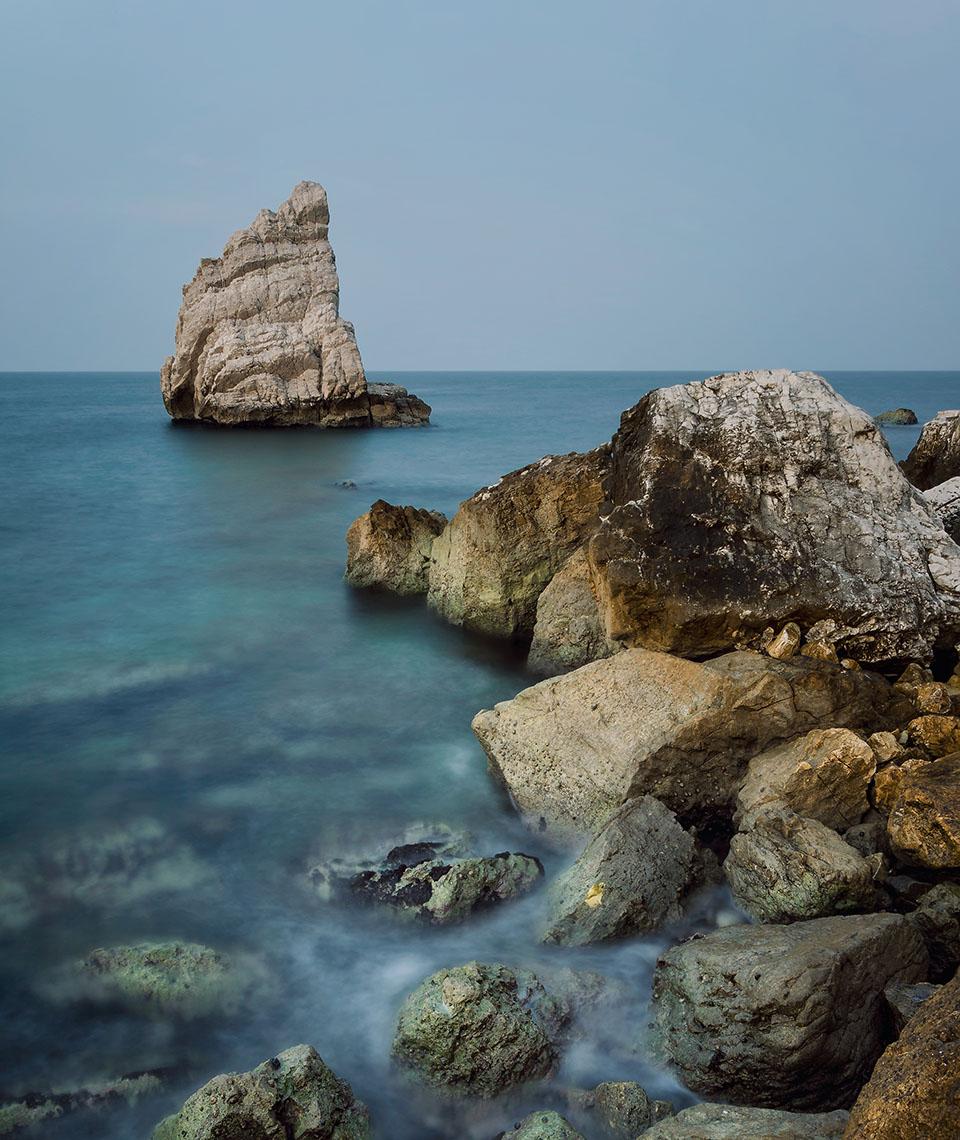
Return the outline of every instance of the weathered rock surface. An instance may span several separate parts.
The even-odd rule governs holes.
[[[556,674],[611,655],[623,647],[607,638],[599,608],[597,593],[585,546],[573,553],[541,593],[537,602],[536,619],[527,663],[532,670],[547,675]]]
[[[652,930],[681,916],[685,900],[704,879],[704,856],[693,839],[678,823],[674,814],[656,799],[646,795],[626,802],[609,818],[573,865],[556,880],[550,891],[548,922],[542,941],[574,946],[610,940]]]
[[[651,1099],[639,1083],[631,1081],[616,1081],[600,1083],[582,1101],[583,1105],[591,1110],[593,1116],[600,1124],[605,1134],[615,1140],[633,1140],[658,1121],[673,1115],[673,1107],[668,1101]]]
[[[947,533],[955,542],[960,541],[960,476],[956,476],[925,491],[924,496],[931,505],[939,517]]]
[[[312,1046],[298,1045],[283,1052],[246,1073],[216,1076],[189,1098],[177,1114],[167,1118],[154,1129],[153,1140],[334,1140],[368,1140],[372,1136],[367,1108],[354,1097],[351,1087],[328,1068]]]
[[[927,490],[960,475],[960,410],[940,411],[933,419],[924,425],[919,439],[907,458],[901,465],[904,473],[911,483],[922,490]]]
[[[871,747],[853,732],[841,727],[811,732],[776,748],[762,753],[751,760],[737,800],[739,812],[754,811],[767,805],[783,803],[801,816],[817,820],[836,830],[845,829],[859,822],[869,808],[868,791],[876,769],[876,758]]]
[[[440,512],[423,510],[410,506],[395,506],[381,499],[373,503],[369,511],[354,521],[347,533],[347,560],[346,579],[352,586],[381,588],[400,594],[417,594],[426,592],[433,541],[448,522]]]
[[[96,1082],[88,1086],[53,1092],[34,1092],[19,1095],[17,1099],[0,1104],[0,1137],[35,1128],[43,1123],[58,1120],[75,1113],[96,1112],[113,1108],[123,1103],[132,1104],[143,1098],[157,1093],[163,1089],[162,1077],[155,1073],[140,1073],[112,1080]]]
[[[796,1113],[749,1107],[738,1107],[722,1104],[701,1103],[659,1123],[644,1134],[644,1140],[742,1140],[749,1137],[763,1140],[840,1140],[848,1119],[848,1112],[841,1110],[824,1113]]]
[[[900,1036],[882,1055],[852,1109],[844,1140],[923,1140],[960,1135],[960,979],[959,975],[927,1000],[905,1026]]]
[[[960,551],[945,533],[935,512],[904,480],[879,429],[866,414],[843,400],[821,376],[782,371],[734,373],[651,392],[622,416],[603,485],[611,508],[589,545],[608,636],[624,643],[696,657],[719,652],[759,637],[766,626],[795,622],[804,630],[827,618],[837,624],[832,640],[840,655],[867,662],[901,658],[925,659],[959,627]]]
[[[915,718],[906,726],[910,743],[923,749],[934,758],[941,758],[960,751],[960,718],[950,715],[925,714]]]
[[[883,992],[892,1016],[894,1032],[898,1035],[926,1001],[941,988],[940,985],[928,982],[911,983],[898,983],[888,986]]]
[[[615,808],[632,796],[651,794],[683,818],[733,802],[748,760],[765,749],[819,727],[901,724],[909,708],[906,696],[876,676],[798,657],[780,662],[753,652],[736,652],[702,663],[635,648],[542,682],[474,718],[473,729],[525,818],[549,840],[560,842],[592,834]]]
[[[829,917],[785,926],[732,926],[675,947],[659,960],[654,981],[657,1027],[664,1052],[689,1088],[706,1096],[714,1095],[757,1106],[819,1110],[841,1107],[851,1101],[885,1045],[886,1009],[882,991],[891,983],[924,980],[928,959],[920,936],[901,915]]]
[[[899,783],[887,823],[887,832],[892,850],[901,861],[910,865],[940,870],[960,867],[960,752],[910,770]]]
[[[768,807],[747,815],[741,822],[741,829],[732,839],[724,870],[737,904],[759,921],[779,923],[874,910],[877,904],[877,893],[874,881],[877,865],[876,857],[866,859],[819,820],[804,818],[789,810]]]
[[[427,1083],[454,1092],[491,1098],[518,1084],[548,1076],[557,1063],[564,1031],[570,1018],[570,1004],[546,990],[538,977],[528,971],[472,962],[459,967],[441,970],[424,981],[404,1002],[399,1013],[393,1047],[395,1056]]]
[[[917,904],[916,909],[908,915],[908,919],[920,933],[926,945],[930,961],[929,978],[935,982],[944,982],[949,980],[960,966],[960,884],[953,882],[944,882],[924,891]]]
[[[510,473],[464,502],[432,547],[428,597],[429,604],[452,623],[482,632],[508,638],[529,636],[534,628],[538,599],[545,586],[595,528],[602,496],[601,479],[607,459],[607,449],[601,448],[590,453],[545,457],[530,466]]]
[[[203,258],[193,280],[185,286],[177,325],[175,354],[161,368],[161,389],[167,411],[175,420],[201,420],[219,424],[347,426],[391,426],[426,423],[431,409],[399,386],[367,384],[352,325],[339,317],[339,284],[333,251],[328,240],[329,213],[326,192],[316,183],[301,181],[277,211],[261,210],[250,226],[233,234],[219,259]]]
[[[554,1111],[533,1112],[512,1129],[502,1134],[499,1140],[584,1140],[581,1134],[561,1115]]]
[[[874,422],[880,426],[910,426],[918,424],[918,419],[914,411],[908,408],[903,407],[883,412],[874,417]]]

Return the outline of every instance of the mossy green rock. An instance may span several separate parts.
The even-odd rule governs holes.
[[[503,1134],[502,1140],[583,1140],[582,1134],[575,1130],[564,1117],[553,1111],[533,1112],[515,1126],[515,1128]]]
[[[371,1135],[368,1111],[354,1096],[350,1086],[329,1069],[312,1047],[300,1044],[264,1062],[248,1073],[219,1075],[187,1099],[179,1113],[162,1121],[153,1132],[153,1140],[367,1140]]]
[[[562,1037],[571,1017],[569,1002],[548,992],[532,972],[474,962],[440,971],[425,980],[405,1001],[399,1013],[393,1051],[398,1060],[430,1084],[453,1092],[491,1098],[511,1087],[549,1075],[558,1060]]]

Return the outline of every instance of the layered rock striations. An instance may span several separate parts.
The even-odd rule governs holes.
[[[431,408],[399,386],[368,384],[352,325],[339,316],[339,283],[334,254],[328,238],[329,213],[325,189],[314,182],[300,182],[276,212],[262,209],[250,226],[232,235],[219,258],[203,258],[193,280],[185,286],[177,325],[175,353],[161,367],[161,389],[166,409],[174,420],[198,420],[224,425],[403,426],[427,423]]]

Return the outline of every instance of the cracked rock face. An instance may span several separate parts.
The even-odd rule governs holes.
[[[203,258],[193,280],[185,286],[177,325],[175,353],[161,367],[161,390],[168,413],[176,420],[199,420],[225,425],[404,426],[428,422],[430,407],[398,386],[367,384],[352,325],[339,316],[339,283],[334,255],[328,239],[329,213],[325,189],[316,183],[301,181],[277,211],[261,210],[250,226],[232,235],[219,258]]]
[[[887,1013],[883,990],[892,983],[923,981],[927,968],[927,954],[920,936],[901,915],[867,915],[823,918],[784,926],[733,926],[675,947],[659,960],[653,982],[659,1042],[686,1085],[697,1093],[762,1107],[814,1110],[838,1109],[850,1103],[885,1046]]]
[[[868,415],[841,398],[821,376],[780,370],[723,374],[704,381],[655,390],[622,416],[603,489],[611,508],[588,546],[608,636],[625,643],[697,658],[755,640],[766,626],[795,622],[804,630],[827,618],[837,625],[831,638],[840,656],[865,662],[928,657],[960,628],[960,551],[944,531],[934,510],[903,478],[880,431]]]
[[[960,475],[960,410],[946,410],[938,413],[933,419],[924,425],[919,439],[902,466],[905,475],[915,486],[925,491]]]

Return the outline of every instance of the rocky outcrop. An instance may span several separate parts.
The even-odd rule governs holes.
[[[852,1109],[844,1140],[926,1140],[960,1135],[960,979],[959,975],[927,1000],[907,1023],[899,1037],[882,1055]]]
[[[339,1079],[312,1047],[299,1044],[264,1062],[248,1073],[218,1075],[191,1096],[176,1115],[167,1118],[154,1129],[153,1140],[287,1140],[293,1136],[305,1140],[368,1140],[372,1135],[367,1111],[346,1082]]]
[[[939,517],[946,532],[955,542],[960,542],[960,476],[956,476],[925,491],[924,496]]]
[[[503,476],[496,484],[482,489],[462,504],[447,527],[433,542],[427,602],[451,623],[505,638],[530,637],[536,620],[537,600],[546,585],[597,525],[607,451],[603,448],[587,453],[545,457],[530,466]]]
[[[885,1045],[886,1010],[883,991],[891,982],[924,980],[928,958],[920,936],[901,915],[873,915],[825,918],[783,926],[731,926],[671,949],[658,963],[654,983],[657,1026],[663,1051],[693,1091],[756,1106],[811,1110],[841,1108],[852,1100]]]
[[[933,510],[903,479],[880,431],[868,416],[839,397],[826,381],[813,373],[738,372],[651,392],[622,416],[603,485],[610,508],[589,546],[607,635],[617,641],[697,658],[758,639],[766,626],[795,622],[805,631],[825,620],[834,624],[830,639],[840,655],[868,662],[929,657],[935,644],[947,642],[960,626],[960,551],[945,534]]]
[[[354,521],[347,532],[347,557],[346,580],[355,587],[384,589],[400,594],[421,594],[427,590],[431,550],[434,540],[448,523],[446,517],[439,512],[423,510],[410,506],[395,506],[381,499],[373,503],[369,511]]]
[[[607,815],[631,797],[649,793],[684,819],[732,804],[748,761],[765,749],[822,726],[881,727],[902,723],[910,709],[907,697],[876,676],[798,657],[782,662],[751,652],[736,652],[702,663],[635,648],[542,682],[474,718],[473,730],[528,823],[556,844],[595,833]]]
[[[828,827],[814,819],[803,818],[790,810],[768,807],[747,815],[741,822],[741,829],[732,839],[724,870],[737,904],[760,922],[780,923],[877,909],[877,894],[874,878],[878,868],[876,858],[866,859]]]
[[[827,1113],[794,1113],[768,1109],[701,1103],[659,1123],[644,1134],[644,1140],[745,1140],[750,1137],[759,1140],[841,1140],[848,1118],[848,1112],[837,1110]]]
[[[548,921],[542,941],[567,945],[585,945],[654,930],[665,922],[678,919],[683,914],[683,903],[704,878],[704,856],[691,836],[679,825],[674,814],[651,796],[629,800],[609,818],[573,865],[555,881],[550,893]]]
[[[902,407],[880,413],[874,417],[874,422],[879,426],[910,426],[918,424],[918,419],[914,411],[908,408]]]
[[[933,419],[924,425],[919,439],[907,458],[901,465],[904,473],[913,485],[925,491],[960,475],[960,410],[940,411]]]
[[[166,409],[174,420],[196,420],[225,425],[404,426],[428,422],[430,407],[399,386],[367,384],[352,325],[339,317],[339,284],[334,255],[328,239],[329,213],[325,189],[314,182],[300,182],[276,212],[262,209],[249,227],[233,233],[219,259],[203,258],[193,280],[185,286],[177,325],[175,354],[161,368],[161,389]]]
[[[600,612],[596,586],[585,547],[581,547],[572,554],[541,593],[537,602],[535,623],[527,664],[533,671],[547,675],[556,674],[611,655],[623,647],[607,637]]]
[[[558,1061],[562,1036],[570,1016],[570,1007],[564,1000],[548,992],[538,977],[530,972],[472,962],[459,967],[442,970],[425,980],[405,1001],[399,1013],[393,1047],[394,1056],[429,1084],[456,1092],[491,1098],[517,1085],[549,1075]]]
[[[887,833],[893,853],[905,864],[937,870],[960,868],[960,752],[908,771],[899,784],[887,824]]]

